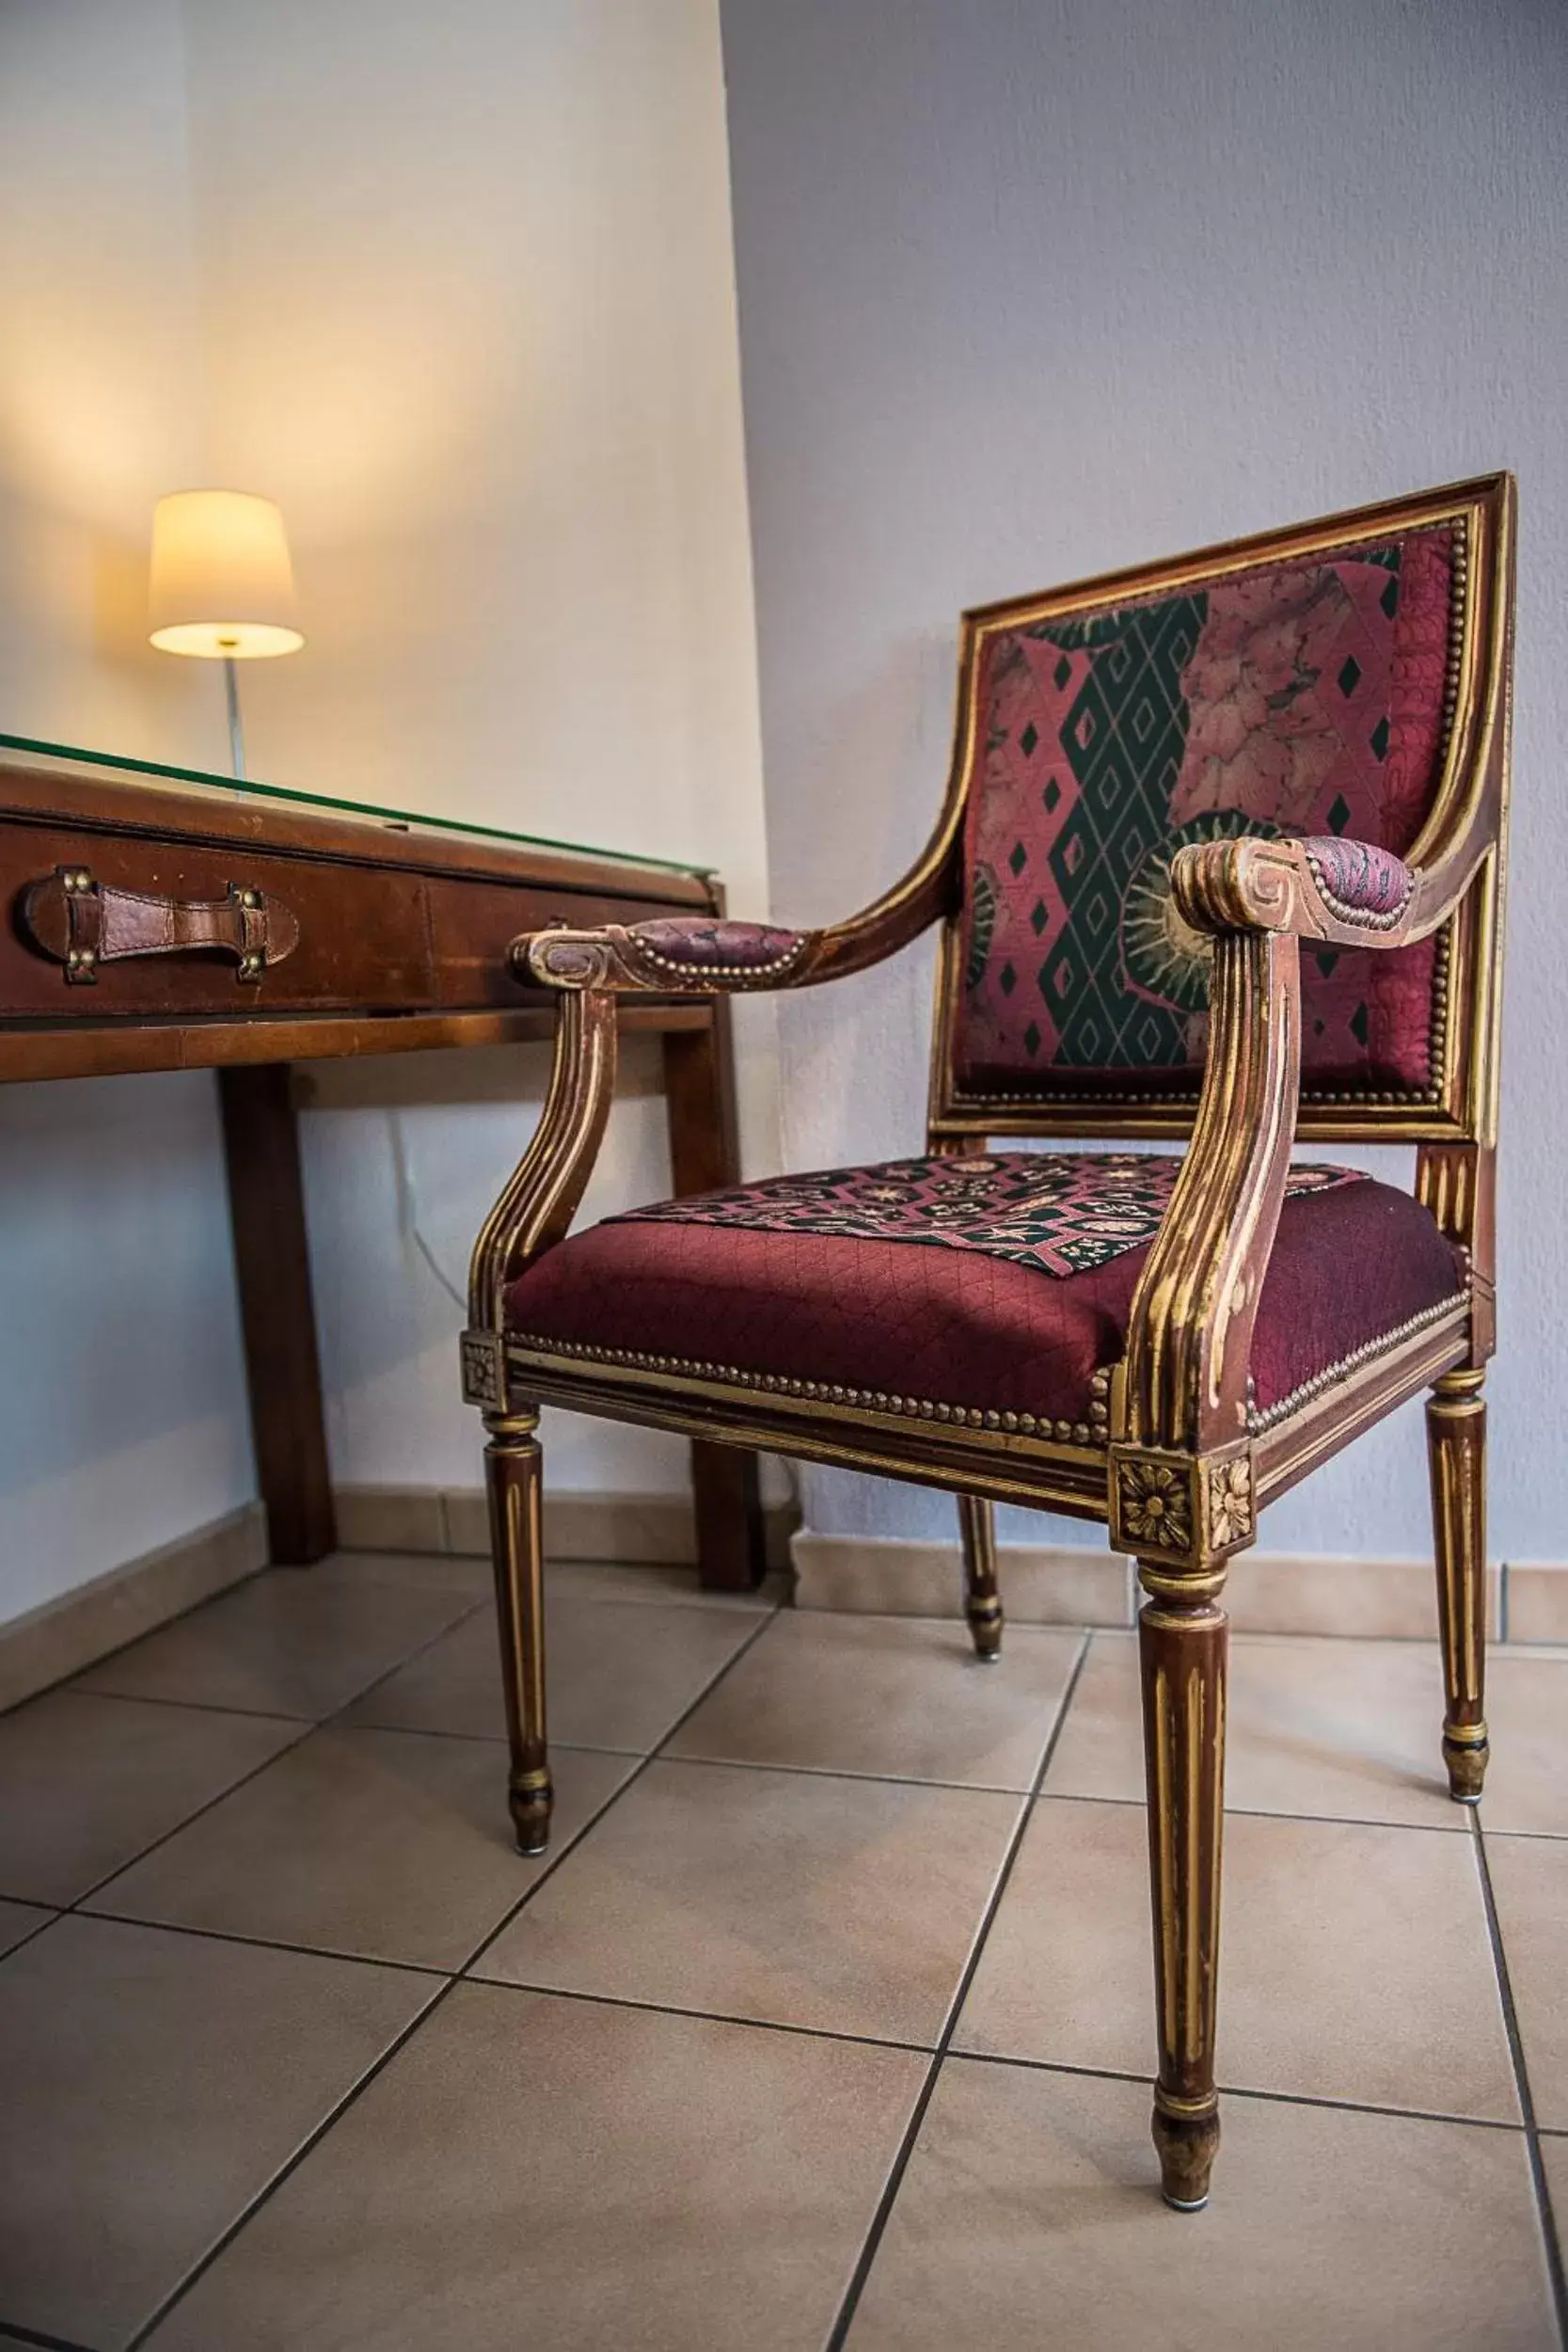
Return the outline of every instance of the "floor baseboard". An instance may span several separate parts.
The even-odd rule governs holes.
[[[1418,1639],[1436,1636],[1435,1577],[1430,1560],[1291,1556],[1254,1550],[1235,1559],[1225,1600],[1233,1629],[1239,1632]],[[792,1539],[797,1605],[813,1609],[942,1616],[958,1611],[960,1581],[959,1549],[943,1542],[801,1534]],[[999,1581],[1006,1613],[1013,1622],[1131,1628],[1136,1621],[1136,1587],[1131,1560],[1109,1551],[1004,1544],[998,1547]],[[1489,1569],[1489,1639],[1568,1645],[1568,1565],[1530,1564]]]
[[[546,1492],[544,1507],[546,1554],[563,1560],[623,1562],[629,1565],[696,1565],[695,1517],[690,1497],[675,1494]],[[419,1551],[484,1556],[489,1550],[487,1506],[483,1490],[352,1485],[334,1489],[340,1541],[348,1549]],[[788,1566],[788,1541],[796,1520],[792,1504],[765,1508],[767,1556],[770,1570]]]
[[[264,1514],[255,1502],[0,1627],[0,1709],[13,1707],[267,1565]],[[1310,1558],[1251,1552],[1236,1561],[1226,1596],[1232,1626],[1238,1632],[1427,1639],[1436,1631],[1434,1577],[1427,1560]],[[959,1560],[956,1544],[792,1533],[792,1507],[773,1504],[766,1511],[769,1566],[794,1570],[798,1606],[867,1613],[947,1616],[958,1609]],[[684,1566],[695,1565],[694,1518],[689,1497],[568,1492],[545,1499],[546,1549],[556,1559]],[[1132,1563],[1110,1551],[1003,1544],[997,1556],[1005,1609],[1012,1622],[1132,1628],[1137,1608]],[[488,1548],[485,1502],[482,1490],[359,1486],[335,1490],[341,1543],[344,1549],[483,1556]],[[1514,1645],[1568,1645],[1568,1562],[1495,1565],[1489,1572],[1489,1638]]]
[[[82,1670],[116,1649],[267,1565],[265,1518],[260,1502],[252,1502],[45,1603],[0,1627],[0,1708],[6,1708]]]

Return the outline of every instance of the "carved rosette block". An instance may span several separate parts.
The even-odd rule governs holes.
[[[1251,1542],[1255,1534],[1255,1505],[1251,1457],[1243,1454],[1222,1461],[1208,1460],[1204,1465],[1207,1549],[1212,1553],[1222,1553]]]
[[[1113,1546],[1125,1551],[1186,1565],[1198,1557],[1197,1467],[1192,1455],[1130,1448],[1113,1449],[1110,1478],[1111,1529]]]
[[[503,1343],[499,1332],[468,1330],[459,1340],[463,1401],[486,1412],[499,1412],[505,1409],[507,1391]]]
[[[1190,1573],[1256,1540],[1256,1507],[1252,1463],[1248,1451],[1199,1455],[1123,1446],[1112,1449],[1110,1479],[1111,1532],[1115,1548]]]

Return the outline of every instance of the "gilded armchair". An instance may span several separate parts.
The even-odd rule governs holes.
[[[1201,2205],[1219,2137],[1214,2046],[1227,1647],[1223,1588],[1264,1506],[1400,1404],[1426,1388],[1449,1791],[1474,1804],[1484,1775],[1484,1367],[1494,1346],[1494,1168],[1512,624],[1513,483],[1498,475],[969,613],[963,623],[952,775],[936,832],[911,873],[864,914],[821,931],[685,920],[519,939],[518,974],[559,992],[557,1057],[543,1121],[475,1246],[464,1389],[483,1412],[517,1842],[537,1852],[548,1835],[537,1413],[540,1401],[945,1487],[959,1498],[965,1605],[976,1649],[995,1658],[1003,1632],[990,1518],[999,1499],[1098,1519],[1138,1565],[1156,1974],[1154,2137],[1168,2202]],[[871,965],[941,924],[927,1156],[655,1205],[565,1238],[608,1116],[621,997],[812,986]],[[1340,1169],[1291,1163],[1294,1138],[1415,1144],[1415,1194]],[[1080,1137],[1186,1143],[1184,1154],[1009,1152],[998,1141]]]

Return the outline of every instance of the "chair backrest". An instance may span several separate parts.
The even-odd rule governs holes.
[[[949,822],[961,830],[962,903],[944,933],[931,1102],[933,1133],[1180,1134],[1191,1124],[1206,1040],[1208,946],[1176,914],[1169,888],[1171,859],[1182,844],[1239,834],[1341,836],[1379,844],[1417,862],[1479,792],[1497,793],[1497,852],[1487,857],[1459,913],[1429,938],[1399,951],[1303,947],[1303,1134],[1444,1139],[1481,1135],[1495,1095],[1496,1026],[1512,577],[1512,483],[1500,475],[966,614]]]

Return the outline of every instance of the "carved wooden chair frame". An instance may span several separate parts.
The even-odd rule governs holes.
[[[671,926],[546,930],[514,944],[517,976],[558,993],[555,1062],[542,1121],[476,1242],[463,1354],[465,1395],[483,1412],[512,1762],[509,1792],[520,1847],[540,1851],[549,1817],[541,1590],[539,1403],[939,1486],[958,1496],[968,1612],[977,1648],[994,1654],[1001,1631],[990,1506],[999,1500],[1100,1520],[1138,1566],[1155,1934],[1159,2063],[1153,2125],[1167,2201],[1187,2209],[1204,2202],[1219,2132],[1214,2052],[1227,1619],[1220,1601],[1231,1555],[1255,1542],[1257,1512],[1404,1401],[1429,1386],[1428,1420],[1446,1709],[1442,1741],[1453,1797],[1477,1801],[1488,1755],[1482,1692],[1485,1628],[1484,1367],[1494,1346],[1494,1209],[1499,991],[1509,765],[1514,492],[1502,474],[1101,578],[964,616],[951,775],[937,828],[911,872],[869,909],[829,929],[780,935],[767,958],[722,963],[722,926],[695,963]],[[507,1334],[503,1309],[510,1284],[566,1234],[602,1139],[613,1089],[620,999],[804,988],[868,968],[941,923],[927,1149],[965,1154],[1002,1136],[1190,1138],[1173,1196],[1137,1285],[1122,1360],[1097,1379],[1087,1420],[1072,1425],[671,1359],[580,1357]],[[1340,898],[1304,842],[1245,835],[1181,849],[1171,885],[1185,922],[1212,938],[1210,1042],[1200,1085],[1030,1099],[965,1093],[956,1081],[952,1037],[959,989],[963,828],[987,639],[1001,628],[1209,584],[1268,559],[1293,561],[1437,524],[1454,532],[1454,593],[1440,779],[1393,912]],[[1248,1400],[1252,1329],[1296,1138],[1415,1143],[1417,1195],[1467,1258],[1467,1285],[1449,1300],[1262,1415]],[[1417,1093],[1301,1090],[1299,960],[1303,942],[1392,949],[1434,934],[1444,974],[1432,1083]]]

